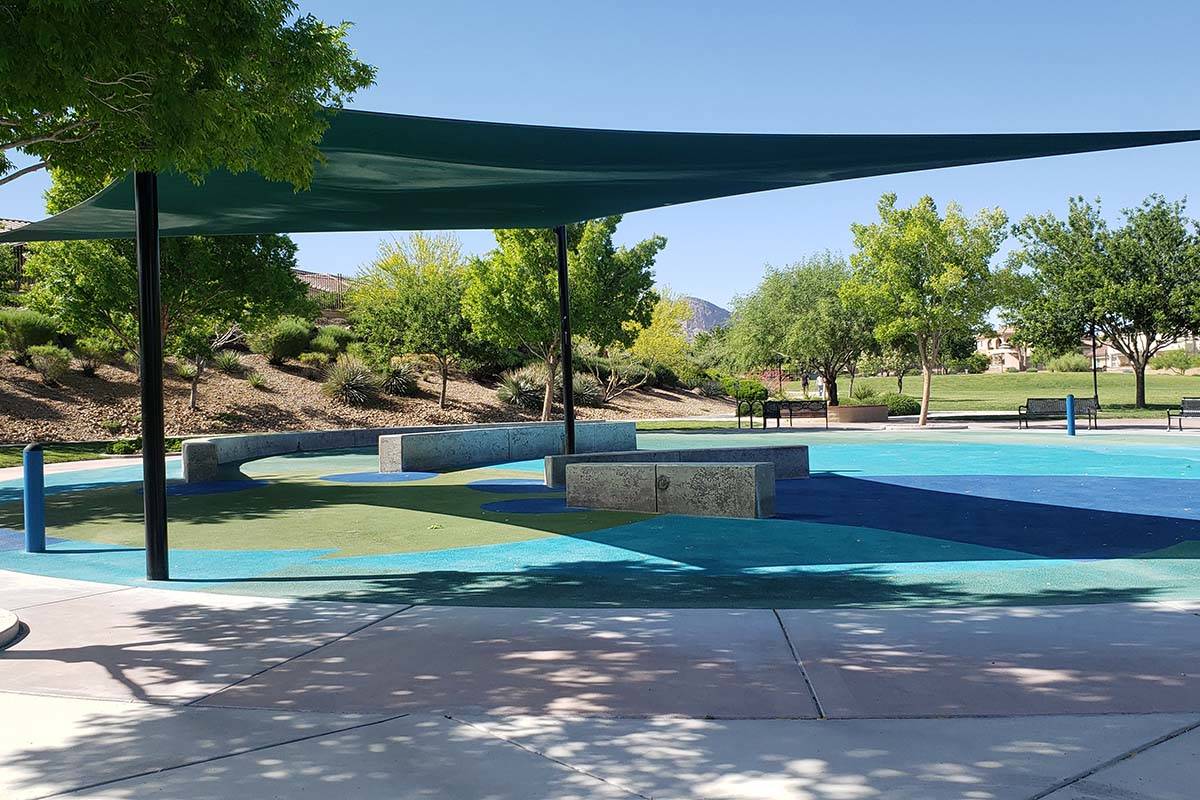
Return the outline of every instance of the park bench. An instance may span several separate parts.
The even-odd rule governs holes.
[[[1178,427],[1181,432],[1183,429],[1183,417],[1200,417],[1200,397],[1184,397],[1181,401],[1179,410],[1167,410],[1168,426],[1169,431],[1171,428],[1171,422],[1173,417],[1178,419]]]
[[[826,400],[812,400],[789,400],[739,401],[737,408],[738,428],[742,428],[742,416],[747,415],[749,419],[749,428],[754,429],[755,408],[758,408],[762,421],[762,427],[766,429],[768,420],[774,419],[780,428],[782,415],[786,409],[789,420],[789,428],[793,425],[793,418],[823,418],[828,429],[828,405]]]
[[[1018,407],[1018,428],[1023,427],[1028,428],[1031,419],[1047,419],[1066,418],[1066,398],[1029,398],[1024,405]],[[1098,427],[1097,413],[1100,407],[1094,398],[1075,398],[1075,417],[1086,416],[1089,428]]]

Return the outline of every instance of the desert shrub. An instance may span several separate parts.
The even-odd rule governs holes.
[[[349,345],[356,340],[356,336],[350,329],[337,325],[327,325],[319,328],[316,336],[312,339],[311,346],[312,350],[334,356],[344,353]]]
[[[51,344],[57,336],[57,324],[53,318],[30,309],[22,308],[0,308],[0,334],[3,338],[3,346],[23,358],[28,349],[34,346]]]
[[[324,352],[306,352],[299,355],[298,359],[299,363],[314,375],[320,374],[330,362],[330,356]]]
[[[501,402],[529,410],[539,409],[543,401],[545,381],[545,369],[539,365],[530,365],[517,369],[508,371],[501,375],[499,384],[496,391]]]
[[[721,381],[709,378],[700,383],[697,389],[700,394],[705,397],[714,398],[726,397],[727,393]]]
[[[920,400],[906,395],[894,393],[886,393],[878,398],[877,402],[887,406],[889,411],[889,416],[906,416],[915,415],[920,413]]]
[[[29,346],[25,351],[31,366],[41,375],[44,382],[49,383],[56,383],[68,374],[70,370],[72,358],[70,351],[60,346],[49,344]]]
[[[124,429],[125,425],[124,421],[117,419],[106,419],[100,422],[100,427],[108,433],[114,435],[115,435]]]
[[[381,388],[382,381],[368,365],[361,360],[344,354],[328,368],[322,390],[326,396],[348,405],[366,405],[376,399]]]
[[[421,371],[419,365],[411,360],[400,358],[393,358],[386,368],[382,377],[382,390],[388,394],[402,396],[411,396],[416,394]]]
[[[738,401],[758,401],[765,400],[768,395],[767,389],[759,380],[727,376],[722,378],[721,382],[726,394]]]
[[[604,404],[604,389],[602,384],[593,374],[586,372],[576,372],[573,377],[572,395],[575,403],[581,406],[598,407]]]
[[[265,356],[271,364],[278,365],[297,357],[308,349],[312,338],[311,325],[303,318],[292,316],[282,316],[250,337],[250,346],[252,351]]]
[[[708,375],[697,365],[691,362],[685,362],[676,366],[675,371],[679,384],[685,388],[693,390],[700,388],[701,384],[709,379]]]
[[[225,374],[234,375],[239,374],[244,370],[244,366],[238,353],[230,350],[221,350],[213,356],[212,363],[214,369]]]
[[[262,391],[267,391],[269,386],[265,376],[256,370],[252,370],[245,375],[247,383],[254,389]]]
[[[878,394],[872,386],[860,384],[854,390],[851,394],[853,399],[863,401],[874,400]]]
[[[94,375],[100,365],[113,361],[119,356],[116,348],[109,344],[100,340],[92,339],[81,339],[75,343],[75,354],[81,372],[86,375]]]
[[[1091,370],[1091,364],[1089,358],[1081,354],[1073,353],[1068,353],[1051,359],[1047,361],[1045,366],[1047,370],[1055,372],[1086,372]]]
[[[180,378],[186,380],[191,380],[196,377],[198,372],[196,367],[193,363],[185,361],[180,361],[175,363],[174,368],[175,374]]]

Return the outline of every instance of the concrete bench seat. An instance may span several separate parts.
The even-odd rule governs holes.
[[[566,465],[566,505],[571,507],[651,513],[742,518],[763,518],[775,516],[775,466],[769,462],[700,462],[674,463],[618,462],[614,463],[574,463]]]
[[[566,485],[566,470],[568,465],[586,463],[651,463],[738,462],[743,463],[766,462],[773,463],[776,479],[809,478],[809,455],[807,445],[773,445],[758,447],[722,447],[664,450],[633,450],[550,455],[545,456],[545,485],[554,488],[560,488]]]
[[[425,471],[439,472],[475,466],[541,458],[564,450],[564,433],[562,423],[528,423],[394,434],[378,437],[379,471],[386,472]],[[604,451],[622,447],[631,449],[636,447],[636,426],[634,422],[613,422],[600,421],[576,424],[576,449],[581,452]]]

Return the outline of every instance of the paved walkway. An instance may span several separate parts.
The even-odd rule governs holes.
[[[1200,755],[1200,605],[1176,602],[1082,606],[876,610],[564,609],[462,608],[291,601],[97,584],[0,571],[0,606],[16,610],[30,630],[0,655],[0,796],[8,800],[62,796],[97,798],[490,798],[798,798],[803,800],[1048,798],[1054,800],[1195,798],[1194,766]]]

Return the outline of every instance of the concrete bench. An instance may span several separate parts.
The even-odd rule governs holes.
[[[438,472],[475,466],[541,458],[564,450],[564,433],[562,423],[529,423],[490,427],[479,427],[379,436],[379,468],[381,472],[426,471]],[[576,425],[576,449],[584,453],[636,447],[636,425],[632,422],[587,422]]]
[[[566,466],[566,502],[569,507],[630,511],[647,513],[744,518],[763,518],[775,516],[775,467],[770,462],[690,462],[686,463],[574,463]]]
[[[566,470],[568,465],[586,463],[629,463],[768,462],[773,464],[776,477],[782,479],[809,477],[809,455],[807,445],[773,445],[758,447],[722,447],[666,450],[635,450],[549,455],[545,457],[545,484],[550,487],[561,488],[566,484]]]

